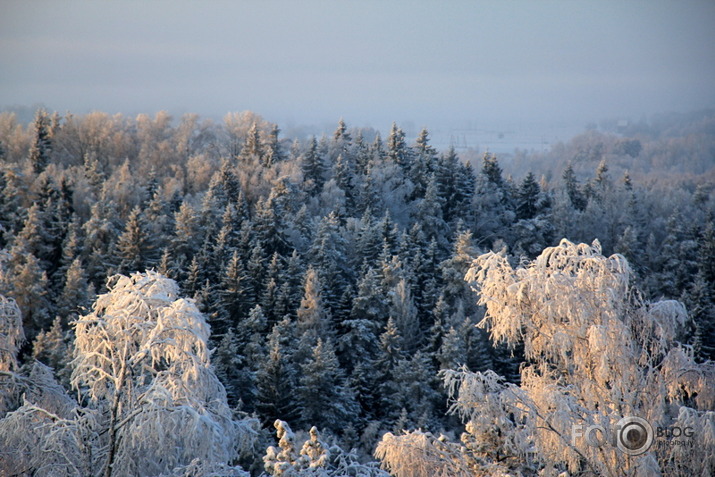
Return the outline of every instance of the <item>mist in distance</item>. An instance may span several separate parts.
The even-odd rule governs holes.
[[[0,107],[42,104],[49,109],[80,114],[94,110],[131,115],[166,110],[176,116],[189,112],[220,119],[229,111],[251,110],[287,129],[303,124],[330,131],[340,117],[353,126],[371,126],[385,132],[394,120],[409,133],[428,126],[437,144],[477,147],[480,140],[542,144],[580,132],[587,123],[606,118],[634,119],[666,111],[684,112],[715,106],[715,4],[707,1],[551,2],[318,2],[103,2],[33,2],[5,1],[0,8]]]

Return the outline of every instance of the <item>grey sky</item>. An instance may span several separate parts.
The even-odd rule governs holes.
[[[715,106],[715,1],[700,1],[394,1],[111,1],[0,1],[0,106],[43,103],[52,109],[82,113],[93,109],[131,114],[165,109],[175,114],[192,112],[219,117],[229,111],[252,110],[275,122],[334,122],[342,116],[351,125],[372,125],[383,128],[393,121],[410,120],[428,126],[449,121],[582,122],[617,116],[635,116],[666,111],[682,111]]]

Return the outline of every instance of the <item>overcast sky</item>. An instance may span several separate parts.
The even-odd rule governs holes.
[[[43,104],[54,110],[81,113],[93,110],[131,114],[165,109],[176,115],[189,111],[219,118],[229,111],[253,110],[271,121],[305,123],[344,120],[350,125],[384,127],[394,121],[410,121],[427,126],[451,121],[584,122],[619,116],[638,117],[666,111],[686,111],[715,106],[715,2],[711,0],[585,1],[186,1],[28,1],[0,0],[0,106]]]

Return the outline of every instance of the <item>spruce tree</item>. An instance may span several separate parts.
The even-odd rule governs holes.
[[[119,237],[117,241],[117,257],[119,260],[119,271],[122,273],[130,273],[144,271],[150,263],[150,254],[153,250],[147,230],[147,225],[140,208],[137,205],[130,214],[126,222],[123,233]]]
[[[569,163],[563,173],[562,177],[566,190],[568,196],[572,206],[578,211],[582,211],[586,208],[587,202],[587,198],[581,188],[577,179],[571,163]]]
[[[89,286],[84,268],[83,269],[80,257],[74,259],[67,271],[64,280],[64,286],[57,302],[57,312],[62,319],[64,324],[73,321],[77,316],[85,311],[94,298]]]
[[[323,161],[318,151],[318,144],[316,139],[313,135],[309,141],[308,149],[301,157],[300,163],[303,173],[306,192],[313,196],[318,194],[321,190],[325,181],[324,174],[324,166]]]
[[[43,109],[39,109],[36,113],[32,125],[32,140],[28,158],[29,163],[34,174],[38,175],[43,172],[49,163],[52,150],[52,141],[51,118],[49,114]]]
[[[353,421],[357,408],[352,391],[346,384],[344,374],[339,365],[330,340],[318,339],[311,355],[301,367],[302,375],[299,382],[298,394],[302,411],[302,420],[306,423],[316,423],[337,433],[342,432],[346,424]]]
[[[268,337],[267,355],[263,359],[256,374],[257,401],[256,408],[264,426],[271,424],[277,419],[295,423],[300,415],[300,408],[295,399],[297,387],[297,379],[295,371],[291,365],[286,350],[287,344],[292,338],[290,320],[285,320],[275,325]]]

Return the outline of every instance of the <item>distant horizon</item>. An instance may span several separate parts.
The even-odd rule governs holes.
[[[608,118],[638,118],[668,111],[688,111],[715,106],[715,2],[698,0],[678,3],[667,1],[540,2],[516,1],[392,2],[326,2],[322,1],[216,2],[165,1],[145,2],[24,1],[7,0],[0,4],[0,105],[45,104],[50,109],[80,114],[94,110],[129,115],[167,111],[178,117],[186,112],[217,119],[230,111],[252,111],[288,129],[292,124],[322,128],[343,118],[353,126],[387,130],[392,122],[436,129],[457,128],[470,122],[478,128],[504,128],[519,124],[530,130],[579,127]]]
[[[428,130],[432,146],[443,152],[453,146],[457,151],[476,151],[510,155],[519,150],[538,152],[543,152],[556,143],[566,142],[589,130],[604,130],[604,124],[621,120],[631,123],[650,121],[659,117],[673,115],[689,115],[714,110],[714,108],[705,107],[686,111],[662,111],[648,115],[618,116],[595,118],[581,122],[554,121],[550,124],[529,123],[518,119],[490,123],[487,119],[455,120],[431,124],[416,124],[413,120],[395,121],[383,125],[365,124],[354,124],[348,116],[340,116],[331,121],[326,119],[319,122],[303,123],[287,120],[278,120],[264,115],[259,111],[250,111],[268,122],[278,125],[284,138],[293,138],[304,139],[310,136],[319,136],[332,134],[340,120],[344,121],[349,129],[376,130],[385,140],[393,123],[402,129],[408,141],[412,142],[424,127]],[[246,112],[244,111],[228,111],[221,115],[205,115],[192,111],[176,111],[166,110],[129,112],[94,109],[83,111],[60,111],[46,104],[38,103],[31,105],[0,105],[0,112],[9,112],[16,113],[20,124],[27,125],[31,122],[37,109],[43,109],[52,113],[56,112],[62,115],[70,114],[81,116],[96,112],[112,115],[118,114],[132,120],[143,114],[153,117],[162,111],[170,115],[174,124],[187,114],[197,114],[200,119],[220,124],[228,114]]]

